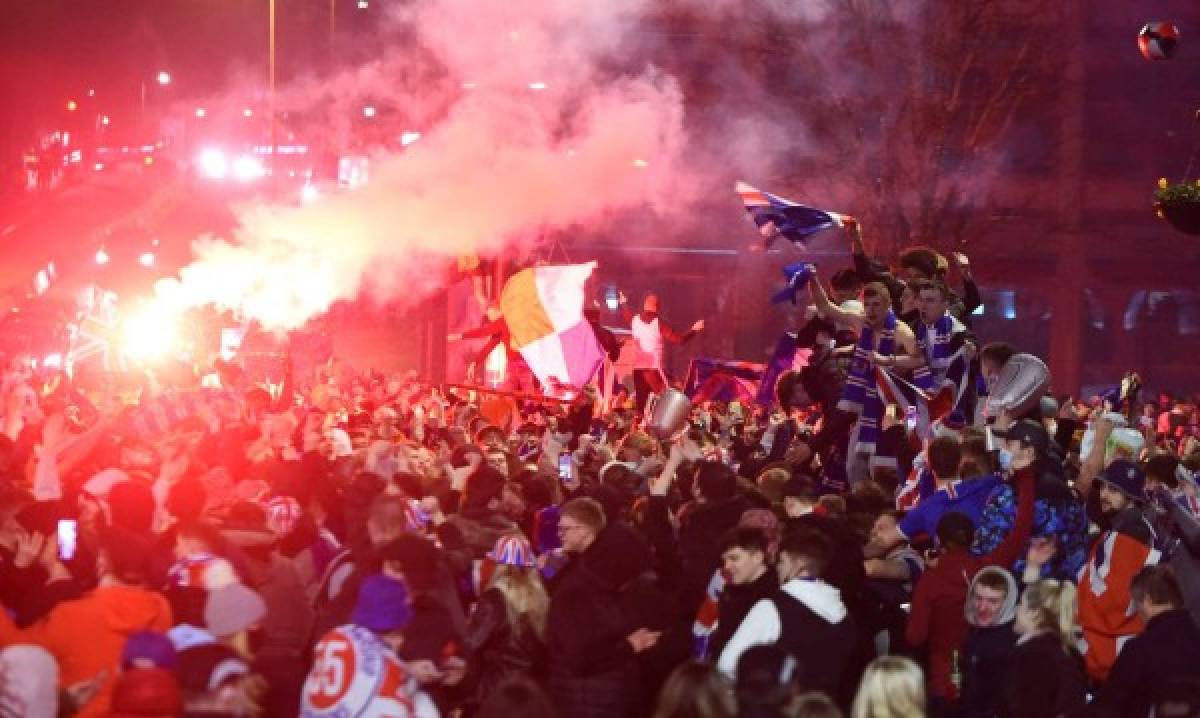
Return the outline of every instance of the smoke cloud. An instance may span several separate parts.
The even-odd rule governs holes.
[[[631,67],[625,49],[649,0],[607,0],[602,3],[551,0],[523,3],[480,3],[473,0],[436,0],[395,14],[394,28],[410,33],[411,42],[368,65],[327,80],[307,79],[279,92],[280,111],[299,114],[327,109],[330,117],[350,118],[365,99],[395,110],[380,115],[380,131],[389,136],[388,148],[371,154],[369,183],[354,190],[329,194],[310,204],[254,204],[237,209],[237,226],[228,238],[205,237],[194,242],[194,262],[156,287],[161,300],[181,308],[209,304],[238,309],[270,329],[295,329],[339,301],[366,295],[380,302],[415,303],[446,283],[448,259],[470,254],[527,253],[549,234],[578,224],[597,225],[631,210],[665,213],[681,210],[706,192],[707,172],[689,152],[690,138],[679,81],[649,64]],[[420,130],[422,139],[402,148],[396,140],[403,131]],[[347,127],[332,123],[327,132],[348,132]]]

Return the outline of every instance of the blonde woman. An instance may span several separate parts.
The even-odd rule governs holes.
[[[537,571],[534,553],[527,539],[518,535],[508,535],[500,538],[486,558],[494,568],[469,619],[464,641],[477,704],[504,679],[522,675],[537,680],[543,667],[545,650],[544,635],[549,599]]]
[[[1004,716],[1027,718],[1052,718],[1069,714],[1084,707],[1087,682],[1083,658],[1075,647],[1075,614],[1077,598],[1074,584],[1064,581],[1042,580],[1028,586],[1017,608],[1014,629],[1018,636],[1017,645],[1011,657],[1000,714]]]
[[[898,656],[883,656],[870,663],[863,675],[852,708],[851,718],[924,718],[926,709],[925,680],[920,667],[910,659]]]

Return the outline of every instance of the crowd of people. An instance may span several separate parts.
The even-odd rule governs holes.
[[[980,341],[970,330],[971,310],[981,302],[966,258],[913,247],[892,271],[867,255],[852,225],[853,268],[810,281],[806,324],[792,339],[803,358],[777,378],[773,402],[697,400],[684,427],[666,436],[646,417],[634,395],[666,389],[662,345],[688,339],[664,329],[656,297],[634,316],[634,339],[657,377],[606,393],[589,386],[569,401],[444,386],[330,365],[267,391],[233,364],[221,364],[216,381],[145,387],[132,405],[88,397],[61,374],[41,375],[14,359],[4,377],[0,483],[0,716],[563,716],[629,717],[1200,716],[1200,541],[1196,402],[1180,397],[1144,397],[1133,374],[1111,395],[1081,399],[1048,391],[1041,363],[1011,346]]]

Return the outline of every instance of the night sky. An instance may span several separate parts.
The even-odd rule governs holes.
[[[81,110],[111,114],[116,122],[138,110],[140,86],[144,79],[149,90],[148,105],[216,93],[235,76],[266,76],[268,0],[7,0],[0,30],[0,145],[6,156],[27,142],[35,131],[54,128],[61,122],[69,99],[79,101]],[[329,67],[329,3],[325,0],[277,0],[278,72],[281,80],[309,71],[320,71]],[[365,11],[357,9],[357,0],[336,0],[340,38],[369,28],[376,19],[379,3]],[[155,87],[153,78],[160,69],[170,72],[174,81],[166,90]],[[360,42],[343,42],[339,60],[351,63],[350,51],[363,52]],[[88,88],[96,89],[96,97],[87,98]]]

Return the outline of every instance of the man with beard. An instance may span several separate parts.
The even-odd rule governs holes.
[[[1138,464],[1118,458],[1108,466],[1098,480],[1099,504],[1105,522],[1109,527],[1094,544],[1079,578],[1079,619],[1085,645],[1083,652],[1089,676],[1096,682],[1104,682],[1114,663],[1121,646],[1129,639],[1141,633],[1144,627],[1143,618],[1129,610],[1131,603],[1130,586],[1134,577],[1143,567],[1157,563],[1161,554],[1154,548],[1155,530],[1146,515],[1145,476]]]
[[[665,343],[684,344],[705,328],[704,320],[697,320],[686,333],[678,334],[659,317],[660,302],[658,295],[651,293],[646,295],[641,312],[635,315],[627,308],[627,298],[621,292],[619,300],[624,319],[630,323],[632,339],[630,350],[634,354],[632,367],[634,376],[638,410],[642,411],[650,392],[662,392],[668,385],[663,371]]]

